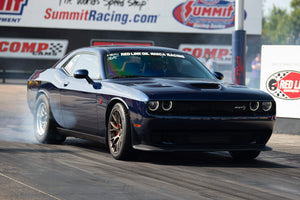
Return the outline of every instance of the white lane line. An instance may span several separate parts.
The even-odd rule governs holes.
[[[62,200],[52,195],[42,191],[38,189],[28,185],[22,182],[8,176],[0,172],[0,176],[2,176],[17,183],[22,185],[35,191],[43,194],[57,200]]]

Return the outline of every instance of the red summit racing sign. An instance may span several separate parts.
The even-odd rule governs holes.
[[[267,81],[266,86],[267,90],[274,96],[281,99],[291,100],[296,99],[300,99],[300,72],[294,71],[280,71],[270,76]]]
[[[187,0],[186,2],[179,5],[173,10],[173,15],[176,20],[184,25],[199,29],[225,29],[234,26],[234,2],[226,0]],[[246,17],[246,11],[245,13],[245,19]]]
[[[22,15],[24,7],[25,6],[27,5],[28,0],[0,0],[0,14],[11,15]]]
[[[0,57],[5,58],[15,58],[38,59],[59,59],[63,57],[64,56],[67,49],[68,44],[68,40],[60,40],[38,39],[33,39],[13,38],[0,38]]]

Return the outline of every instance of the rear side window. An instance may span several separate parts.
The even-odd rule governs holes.
[[[82,53],[84,54],[78,54],[71,58],[63,67],[66,72],[70,74],[69,75],[73,76],[75,72],[76,71],[80,69],[84,69],[88,70],[90,78],[93,79],[100,79],[100,67],[98,61],[97,56],[92,54]]]

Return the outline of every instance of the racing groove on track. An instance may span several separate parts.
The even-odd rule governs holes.
[[[32,117],[26,106],[26,90],[24,85],[0,85],[1,98],[0,115],[0,199],[107,199],[150,200],[215,199],[300,199],[300,136],[280,135],[273,135],[269,145],[274,148],[274,152],[265,152],[255,161],[244,163],[234,162],[227,153],[166,153],[162,154],[152,153],[139,153],[136,160],[127,162],[117,161],[112,158],[103,145],[78,139],[68,139],[65,145],[38,145],[31,134]]]

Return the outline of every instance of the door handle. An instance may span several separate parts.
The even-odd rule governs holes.
[[[68,86],[70,82],[66,81],[64,83],[64,87]]]

